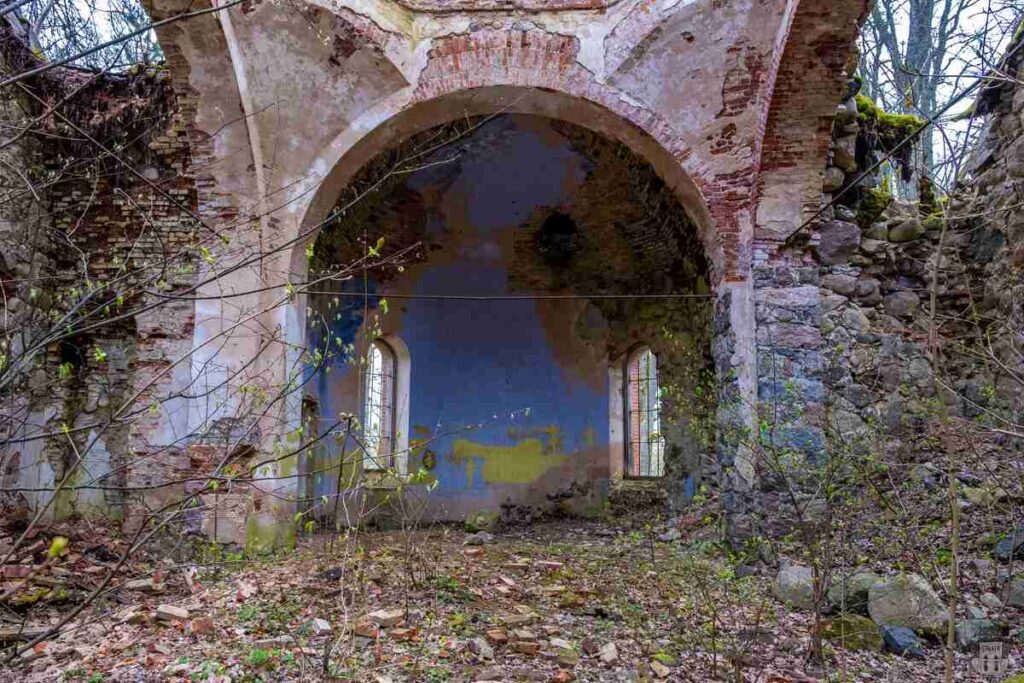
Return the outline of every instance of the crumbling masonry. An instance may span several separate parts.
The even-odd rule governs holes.
[[[868,2],[809,0],[567,0],[563,2],[357,0],[334,3],[249,3],[168,25],[158,33],[167,65],[144,73],[104,77],[86,85],[96,109],[64,112],[100,139],[122,130],[121,165],[106,158],[108,187],[67,181],[44,196],[6,203],[4,228],[13,235],[31,221],[61,233],[84,253],[98,282],[112,277],[125,261],[176,248],[195,250],[192,266],[168,273],[159,286],[170,302],[71,343],[49,347],[51,366],[69,362],[81,370],[45,400],[26,407],[36,425],[69,426],[81,445],[91,444],[87,477],[129,486],[127,497],[111,486],[62,494],[53,514],[99,510],[132,520],[188,492],[206,507],[192,522],[220,539],[264,548],[289,541],[297,499],[309,492],[298,473],[309,465],[288,452],[303,421],[303,393],[295,390],[267,403],[250,423],[235,419],[258,394],[272,397],[295,381],[310,346],[307,317],[314,303],[303,289],[323,222],[379,158],[428,130],[499,114],[549,119],[576,150],[599,149],[603,139],[649,171],[698,247],[710,302],[706,352],[715,380],[713,464],[669,469],[669,488],[701,469],[718,477],[732,532],[738,540],[755,533],[759,476],[746,443],[758,430],[758,406],[786,394],[788,415],[772,439],[811,458],[823,451],[828,417],[822,305],[834,312],[837,302],[822,287],[823,265],[829,291],[875,292],[871,283],[847,283],[834,242],[861,243],[854,220],[831,211],[808,225],[829,196],[851,179],[859,164],[846,158],[856,117],[835,120],[852,113],[852,47]],[[46,503],[71,460],[61,439],[31,439],[8,455],[4,479],[34,508]],[[226,461],[263,462],[254,484],[199,492],[194,486]],[[59,272],[68,250],[50,249],[53,259],[22,260],[14,244],[4,247],[5,279]],[[597,499],[616,489],[620,443],[613,434],[598,441],[610,455],[587,475],[610,482]],[[7,153],[36,164],[59,165],[53,142],[30,139]],[[31,88],[68,92],[87,78],[63,70],[38,80]],[[97,429],[131,395],[144,409],[122,426]],[[196,7],[175,0],[154,0],[147,9],[156,20]],[[6,295],[20,306],[39,306],[23,286]],[[75,354],[96,345],[108,349],[105,360]],[[847,380],[842,399],[867,406]],[[197,232],[217,233],[218,240],[198,249]],[[524,492],[536,482],[517,481]]]

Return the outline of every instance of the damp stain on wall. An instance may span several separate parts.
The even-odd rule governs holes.
[[[692,225],[651,170],[622,148],[589,132],[538,116],[498,116],[446,150],[442,159],[379,188],[343,220],[320,233],[312,266],[350,262],[382,236],[384,257],[419,244],[402,268],[383,268],[338,286],[350,292],[364,286],[371,296],[355,300],[317,296],[310,303],[319,327],[309,334],[320,339],[326,331],[358,349],[374,333],[398,336],[410,353],[409,428],[410,446],[409,471],[427,470],[437,485],[431,494],[439,517],[458,519],[467,511],[541,505],[586,491],[588,497],[606,492],[611,457],[609,371],[619,356],[640,341],[666,351],[671,346],[658,339],[667,327],[698,350],[684,364],[701,367],[707,331],[698,305],[592,299],[550,300],[545,294],[615,294],[693,292],[701,287],[707,272]],[[314,384],[318,409],[325,422],[362,410],[359,359],[339,356]],[[511,300],[438,300],[432,295],[515,295]],[[316,487],[315,495],[332,494],[336,477],[328,476]],[[386,312],[378,303],[391,295]],[[666,369],[684,365],[666,361]]]

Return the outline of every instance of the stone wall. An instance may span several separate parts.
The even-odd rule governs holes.
[[[871,108],[870,100],[855,96],[859,85],[851,80],[851,95],[839,108],[824,191],[838,195],[836,203],[826,213],[811,243],[820,265],[823,366],[824,379],[829,389],[827,427],[837,444],[868,436],[869,425],[895,431],[926,412],[926,403],[936,390],[926,349],[927,327],[922,299],[926,300],[930,277],[928,267],[941,221],[927,218],[927,208],[895,202],[880,184],[879,173],[865,174],[885,150],[874,134],[876,122],[859,110]],[[911,128],[888,133],[898,137]]]
[[[949,253],[944,252],[944,271],[948,274],[940,289],[942,310],[945,315],[944,336],[952,340],[945,359],[952,365],[958,412],[968,417],[1004,421],[1002,426],[1021,424],[1024,416],[1024,376],[1020,351],[1024,338],[1024,150],[1024,46],[1024,27],[1020,27],[1006,54],[1017,53],[1003,60],[998,72],[1010,75],[983,89],[974,110],[985,130],[981,145],[966,167],[967,179],[949,210]],[[1020,448],[1020,439],[1007,439],[1007,444]]]
[[[839,108],[824,191],[843,194],[809,241],[820,262],[823,368],[828,394],[827,427],[841,445],[875,437],[922,433],[941,403],[957,416],[1018,422],[1021,410],[1020,356],[1012,349],[1019,348],[1022,333],[1020,241],[1024,224],[1018,209],[1024,197],[1024,87],[1005,84],[988,88],[979,99],[971,125],[985,127],[981,148],[966,165],[953,200],[937,204],[925,183],[920,203],[894,202],[877,172],[863,176],[885,150],[921,124],[880,113],[866,97],[850,97]],[[1022,61],[1019,57],[1004,65],[1008,73],[1020,73]],[[936,334],[936,348],[929,348],[932,329]],[[935,296],[934,328],[931,294]]]

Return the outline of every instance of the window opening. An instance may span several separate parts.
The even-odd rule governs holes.
[[[626,392],[627,416],[627,447],[625,468],[626,476],[633,478],[655,478],[664,476],[664,458],[665,444],[660,425],[660,396],[657,373],[657,358],[650,348],[644,347],[634,352],[627,363]]]
[[[375,340],[369,349],[364,373],[364,403],[363,408],[364,470],[382,470],[394,467],[394,420],[396,357],[391,348],[381,340]]]

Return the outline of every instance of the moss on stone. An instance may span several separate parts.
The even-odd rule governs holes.
[[[931,215],[937,211],[937,198],[933,184],[929,178],[925,175],[921,175],[918,179],[919,195],[918,205],[920,214],[923,216]]]
[[[245,551],[248,556],[253,557],[270,554],[278,550],[290,550],[294,548],[295,542],[295,526],[274,516],[255,513],[249,515],[246,521],[246,532]]]
[[[917,116],[888,113],[876,105],[870,98],[860,94],[855,98],[858,106],[861,139],[869,149],[877,150],[890,155],[890,162],[901,169],[901,174],[904,181],[909,183],[913,176],[912,169],[912,155],[921,131],[925,129],[925,121]],[[911,144],[904,144],[909,139]]]
[[[863,228],[867,228],[881,217],[886,209],[890,206],[894,199],[892,194],[882,188],[878,188],[869,190],[863,194],[858,207],[857,216],[857,222]]]
[[[941,215],[932,215],[925,219],[922,224],[926,232],[937,232],[941,230],[943,226],[944,220]]]
[[[834,642],[848,650],[878,651],[882,650],[882,637],[878,628],[871,619],[859,615],[841,614],[835,617],[825,620],[822,624],[822,638]]]
[[[919,117],[913,115],[895,114],[884,111],[873,100],[862,94],[857,94],[856,99],[861,125],[876,134],[882,151],[889,151],[904,139],[923,128],[925,121]]]
[[[498,513],[488,510],[477,510],[466,515],[464,522],[465,529],[470,532],[491,531],[497,526],[499,519]]]

